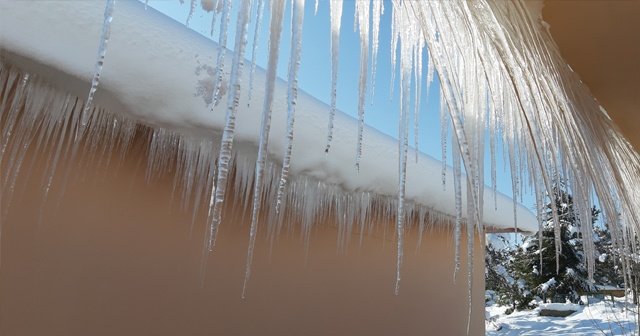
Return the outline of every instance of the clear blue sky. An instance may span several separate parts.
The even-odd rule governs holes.
[[[305,16],[299,84],[300,88],[326,103],[330,104],[330,45],[329,0],[320,0],[317,15],[314,15],[315,1],[307,0],[305,6]],[[385,11],[381,20],[380,38],[375,89],[375,99],[371,105],[369,88],[365,113],[365,123],[397,139],[398,135],[399,83],[398,69],[396,69],[396,77],[393,97],[390,97],[391,68],[390,35],[391,5],[385,1]],[[337,106],[340,110],[357,118],[359,62],[359,33],[353,31],[354,21],[355,1],[344,0],[340,46]],[[428,106],[424,104],[428,96],[423,91],[420,116],[419,147],[421,151],[440,160],[442,156],[440,135],[441,131],[439,113],[439,84],[436,77],[429,93]],[[182,5],[176,0],[149,0],[149,5],[180,22],[185,23],[189,13],[190,0],[186,0]],[[290,0],[287,4],[278,70],[279,77],[286,78],[290,35]],[[203,11],[198,0],[198,8],[190,24],[190,28],[208,37],[210,31],[212,14]],[[259,45],[257,62],[258,66],[265,68],[267,63],[269,11],[264,14]],[[501,150],[496,151],[498,163],[498,190],[506,195],[511,196],[511,177],[508,171],[503,170],[504,163]],[[237,14],[238,1],[233,1],[235,7],[232,13],[227,48],[232,49],[235,35],[235,21]],[[255,27],[255,20],[250,23],[246,58],[251,59],[252,44]],[[524,195],[522,204],[533,210],[535,198],[531,195]],[[218,41],[220,16],[218,17],[213,40]],[[490,167],[486,167],[486,183],[490,184]],[[449,163],[451,163],[450,149],[447,149]],[[486,162],[489,163],[489,150],[487,149]],[[424,54],[424,69],[428,58]],[[413,146],[413,131],[409,144]]]

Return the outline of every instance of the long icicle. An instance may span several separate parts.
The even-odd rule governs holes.
[[[412,32],[410,28],[400,32],[403,38],[400,45],[400,81],[401,85],[400,96],[399,123],[399,162],[398,185],[398,196],[397,221],[396,225],[397,233],[397,268],[395,293],[398,294],[401,277],[401,268],[403,259],[404,245],[405,204],[406,176],[408,151],[409,121],[409,110],[411,87],[411,77],[413,52],[412,54],[413,45],[410,41]],[[399,13],[398,19],[403,21],[405,20],[409,21],[403,9],[403,13]]]
[[[253,196],[252,219],[246,265],[242,296],[244,299],[251,271],[258,221],[261,205],[265,169],[269,136],[271,117],[273,98],[274,100],[275,83],[277,76],[277,71],[280,41],[282,35],[285,6],[286,0],[274,0],[271,9],[269,42],[269,53],[266,77],[265,90],[265,98],[262,119],[258,155],[256,163]]]
[[[282,168],[279,181],[276,205],[276,212],[279,213],[281,208],[289,171],[293,141],[293,136],[298,89],[297,85],[302,47],[302,31],[304,20],[304,0],[294,0],[292,6],[291,37],[290,53],[288,75],[288,91],[287,95],[288,105],[287,128]]]
[[[369,34],[370,0],[356,0],[356,12],[360,35],[360,68],[358,90],[359,94],[358,105],[358,135],[357,139],[356,168],[359,173],[360,163],[362,153],[362,146],[364,127],[364,111],[366,99],[369,50]]]
[[[253,42],[252,49],[252,58],[250,71],[250,75],[248,96],[248,100],[247,104],[250,104],[252,95],[253,83],[253,79],[256,67],[256,61],[261,28],[262,28],[262,20],[264,15],[264,11],[266,0],[256,0],[258,3],[256,15],[256,23]]]
[[[327,143],[325,153],[328,153],[330,149],[333,136],[334,120],[336,112],[337,87],[338,69],[339,42],[340,38],[340,30],[342,14],[343,0],[333,0],[329,2],[330,10],[331,42],[331,109],[329,117]]]
[[[212,100],[213,103],[211,109],[212,113],[214,107],[218,104],[220,97],[220,90],[224,74],[224,58],[227,44],[228,34],[228,28],[232,3],[232,0],[222,0],[222,8],[219,37],[218,42],[218,53],[214,78],[214,86]],[[213,19],[215,21],[215,13]],[[240,32],[236,31],[236,35]]]
[[[225,125],[223,131],[218,159],[217,176],[215,188],[212,188],[211,194],[208,224],[208,231],[205,237],[205,248],[203,252],[203,259],[201,273],[204,281],[204,276],[208,253],[215,246],[218,230],[221,220],[222,210],[222,206],[225,199],[235,131],[236,115],[241,93],[242,72],[244,64],[244,57],[247,41],[247,33],[249,17],[250,0],[243,0],[238,16],[236,31],[236,35],[230,81],[230,88],[227,105],[225,121]]]
[[[377,67],[377,61],[379,45],[379,40],[380,24],[381,16],[384,11],[383,0],[373,0],[372,32],[372,56],[371,60],[372,64],[371,71],[371,103],[372,105],[374,100],[375,82]]]

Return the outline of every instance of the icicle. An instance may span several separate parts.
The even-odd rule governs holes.
[[[203,263],[202,276],[204,276],[204,268],[206,264],[208,252],[214,247],[221,219],[222,210],[222,206],[225,199],[235,130],[236,114],[240,97],[240,91],[242,76],[242,71],[244,64],[244,57],[247,40],[247,33],[249,17],[250,0],[243,0],[238,14],[234,52],[231,71],[230,86],[225,121],[218,158],[217,176],[216,185],[211,191],[211,197],[209,205],[209,219],[207,236],[205,235],[205,247],[203,258]]]
[[[195,12],[197,3],[197,0],[191,0],[190,6],[190,10],[185,24],[188,29],[189,27],[189,26]]]
[[[494,203],[494,209],[497,210],[497,180],[496,157],[496,152],[495,135],[497,132],[496,128],[497,126],[495,115],[495,112],[490,114],[489,119],[489,139],[491,167],[491,179],[493,195]]]
[[[258,2],[256,17],[256,25],[254,34],[252,55],[252,59],[250,73],[250,78],[248,96],[248,104],[250,104],[251,99],[252,95],[253,83],[253,77],[255,72],[256,64],[256,60],[259,40],[260,38],[260,33],[262,25],[262,21],[264,13],[265,1],[267,0],[257,0]]]
[[[468,316],[467,331],[467,335],[469,335],[471,324],[472,311],[473,285],[473,275],[474,263],[473,259],[474,255],[474,236],[475,232],[473,223],[470,219],[467,222],[467,232],[468,252],[467,256],[468,260]],[[468,185],[468,190],[471,190],[472,186]],[[467,199],[471,199],[470,194]],[[482,225],[482,222],[477,224]]]
[[[98,56],[96,61],[95,70],[90,90],[80,120],[80,124],[77,130],[76,137],[76,141],[84,132],[88,123],[89,113],[92,107],[93,98],[99,84],[101,72],[102,71],[111,33],[111,26],[113,19],[113,12],[115,4],[115,0],[107,0],[104,15],[104,19],[102,33],[98,51]]]
[[[342,14],[342,8],[343,4],[342,0],[334,0],[329,2],[330,8],[331,43],[331,67],[332,65],[331,74],[331,111],[330,111],[328,128],[327,143],[325,153],[329,152],[333,135],[333,125],[336,112],[337,85],[338,67],[339,42],[340,38],[340,29]]]
[[[228,27],[232,3],[232,0],[222,0],[222,16],[220,26],[220,31],[218,45],[218,53],[214,77],[215,79],[212,97],[212,105],[211,110],[213,113],[213,108],[217,105],[220,98],[220,90],[224,73],[224,57],[226,53],[227,38],[228,32]],[[215,21],[215,14],[214,19]]]
[[[293,11],[291,25],[291,40],[288,75],[289,73],[288,84],[288,92],[287,96],[288,102],[287,131],[286,135],[285,150],[278,188],[278,192],[276,204],[276,212],[280,211],[290,166],[291,154],[293,139],[293,130],[295,117],[297,97],[297,86],[299,69],[302,47],[302,30],[304,19],[304,0],[294,0],[292,11]]]
[[[223,3],[219,1],[221,0],[214,0],[213,4],[212,5],[212,19],[211,23],[210,36],[213,37],[214,33],[217,15],[220,11],[221,10],[220,5]]]
[[[315,3],[314,15],[318,15],[317,14],[319,2],[319,0],[316,0]]]
[[[391,68],[390,91],[390,100],[392,100],[395,80],[396,66],[396,57],[399,38],[400,30],[402,26],[399,22],[400,8],[400,1],[392,1],[392,15],[391,22],[392,20],[391,33],[391,63],[390,61]]]
[[[467,315],[467,335],[469,335],[469,330],[471,327],[471,318],[473,295],[473,256],[475,227],[472,216],[471,217],[470,213],[480,209],[473,209],[473,204],[468,200],[471,200],[471,193],[474,187],[467,178],[467,214],[469,218],[467,220],[467,275],[468,297],[468,301],[469,311]],[[482,225],[478,222],[478,226]]]
[[[441,136],[441,150],[442,156],[441,160],[442,164],[442,171],[441,175],[443,190],[446,190],[446,182],[447,160],[447,143],[449,123],[448,118],[449,114],[446,103],[442,103],[444,100],[442,90],[440,92],[440,105],[441,109],[440,114]],[[456,158],[454,155],[454,160]]]
[[[371,104],[373,104],[374,98],[375,84],[376,72],[377,68],[378,48],[379,40],[380,22],[381,16],[384,11],[383,0],[373,0],[372,35],[372,59],[371,82]]]
[[[148,10],[148,1],[150,0],[145,0],[145,11]]]
[[[359,91],[358,108],[358,134],[357,141],[356,168],[359,173],[360,161],[362,154],[362,143],[364,127],[364,112],[366,97],[369,50],[369,24],[370,0],[358,0],[356,3],[356,10],[357,20],[360,31],[360,67],[358,91]]]
[[[415,87],[414,119],[414,140],[415,158],[415,162],[418,163],[419,151],[419,118],[421,105],[422,85],[422,59],[423,41],[422,32],[418,31],[419,33],[417,37],[416,45],[414,47],[414,65]]]
[[[268,143],[273,99],[274,99],[275,84],[277,76],[277,69],[279,54],[279,49],[283,26],[283,22],[286,0],[274,0],[271,10],[269,42],[269,53],[266,77],[265,90],[265,98],[263,111],[258,154],[256,165],[254,184],[252,219],[245,274],[242,296],[244,299],[248,281],[250,277],[256,233],[260,211],[262,196]]]
[[[462,212],[461,185],[462,174],[460,162],[459,147],[456,137],[452,137],[452,148],[454,189],[455,191],[455,200],[456,216],[454,230],[455,249],[454,272],[453,280],[455,284],[457,277],[460,265],[460,247]]]
[[[413,31],[410,29],[401,30],[402,36],[402,42],[400,46],[401,53],[400,62],[400,80],[401,84],[399,118],[399,173],[398,196],[397,222],[396,226],[398,239],[397,248],[397,270],[395,292],[397,296],[399,289],[399,283],[401,279],[401,269],[403,257],[404,243],[405,200],[406,174],[408,150],[409,122],[409,109],[411,86],[411,68],[413,61],[412,46],[411,40]],[[404,20],[405,16],[401,16],[398,20]]]

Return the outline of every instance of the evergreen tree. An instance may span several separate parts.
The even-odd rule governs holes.
[[[557,210],[560,229],[561,253],[556,256],[555,243],[554,222],[551,203],[547,204],[543,216],[542,247],[537,237],[527,237],[523,245],[514,255],[513,267],[516,278],[521,279],[537,296],[550,298],[558,294],[566,295],[573,301],[578,301],[581,293],[594,290],[593,285],[588,280],[587,270],[585,266],[584,254],[581,252],[582,242],[578,229],[580,224],[575,214],[572,196],[558,188],[554,188],[553,201]],[[592,212],[592,219],[594,223],[600,211],[594,208]],[[540,255],[542,255],[542,265],[540,265]],[[559,259],[556,265],[556,257]]]
[[[597,238],[594,243],[596,250],[596,265],[595,269],[594,280],[597,285],[620,287],[624,287],[624,280],[623,276],[622,263],[620,259],[620,254],[618,248],[614,244],[612,240],[611,234],[607,227],[596,227],[595,231]]]
[[[523,280],[514,278],[513,273],[513,257],[515,250],[511,248],[501,249],[495,247],[489,243],[486,247],[485,261],[486,265],[485,280],[486,288],[495,292],[497,303],[502,306],[508,306],[506,313],[509,314],[514,311],[533,308],[532,301],[534,297],[527,285]]]
[[[487,243],[485,247],[485,289],[499,292],[502,288],[507,283],[512,279],[507,271],[508,263],[508,250],[502,249],[493,245],[490,239],[487,239]],[[504,245],[505,240],[502,236],[496,235],[491,235],[492,238],[501,240]]]
[[[639,247],[640,243],[638,235],[629,233],[627,237],[627,246],[625,249],[623,242],[618,241],[616,245],[608,228],[600,228],[596,230],[599,239],[595,243],[598,254],[597,259],[598,264],[595,273],[595,281],[600,285],[608,285],[623,288],[626,280],[627,289],[632,292],[634,305],[639,303],[640,285],[640,251],[637,250],[633,251],[633,246]],[[624,233],[619,231],[618,237],[622,237]],[[626,263],[627,269],[623,269]]]

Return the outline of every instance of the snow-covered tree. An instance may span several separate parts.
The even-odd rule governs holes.
[[[509,244],[504,237],[496,236],[503,242],[504,248],[498,247],[489,242],[496,240],[487,240],[485,259],[486,266],[485,273],[485,279],[486,289],[494,292],[498,304],[502,306],[508,306],[507,315],[516,310],[528,309],[533,307],[531,302],[534,298],[533,294],[524,280],[515,278],[513,264],[515,250],[509,246]]]
[[[622,266],[619,249],[614,243],[612,239],[611,233],[607,227],[596,227],[595,230],[596,238],[594,242],[596,253],[596,265],[595,269],[594,280],[597,285],[620,287],[624,287],[624,282]]]
[[[622,287],[626,285],[628,289],[632,291],[634,303],[638,303],[640,288],[640,252],[636,250],[635,254],[630,248],[624,248],[625,242],[622,240],[623,232],[618,232],[615,239],[608,227],[596,229],[597,238],[595,245],[597,253],[596,258],[595,280],[597,285],[604,285]],[[626,238],[626,244],[633,246],[640,246],[639,237],[628,234]],[[625,272],[625,265],[627,268]]]
[[[554,188],[553,201],[557,210],[557,217],[560,227],[561,253],[556,256],[555,243],[554,220],[551,203],[547,203],[543,217],[542,247],[538,237],[526,237],[522,247],[514,253],[513,270],[517,278],[525,282],[532,292],[541,297],[552,297],[557,294],[568,295],[572,300],[578,301],[581,293],[595,290],[594,286],[588,279],[587,269],[585,265],[585,257],[582,251],[582,239],[579,228],[580,223],[574,209],[572,196],[559,188]],[[593,207],[591,221],[596,222],[599,211]]]

